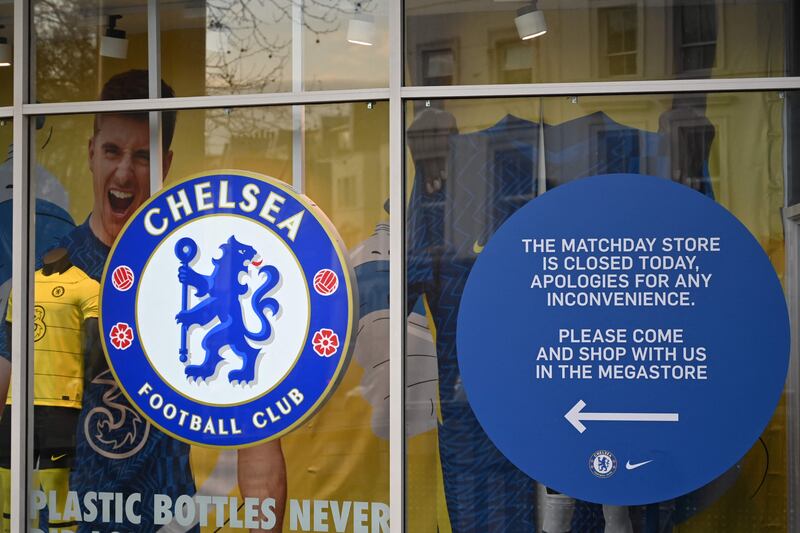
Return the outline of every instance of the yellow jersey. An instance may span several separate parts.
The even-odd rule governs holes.
[[[80,409],[83,395],[83,373],[82,332],[84,322],[88,319],[98,317],[99,284],[74,265],[64,272],[45,275],[41,269],[35,272],[34,343],[34,405],[41,406],[67,407]],[[10,296],[6,320],[11,322],[12,300]],[[11,404],[11,391],[9,390],[7,404]]]

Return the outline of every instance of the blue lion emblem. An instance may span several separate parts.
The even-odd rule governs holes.
[[[276,299],[267,296],[278,284],[281,275],[275,266],[267,265],[258,269],[258,275],[265,274],[267,279],[253,292],[251,303],[253,310],[260,320],[261,326],[257,332],[250,331],[244,323],[243,309],[238,297],[247,293],[248,286],[239,282],[240,274],[247,271],[250,265],[259,267],[262,262],[253,262],[257,252],[253,247],[239,242],[232,236],[219,247],[222,252],[221,258],[211,260],[214,266],[213,272],[207,276],[197,272],[188,265],[197,252],[197,244],[191,238],[183,238],[176,245],[176,255],[181,262],[177,275],[183,286],[183,308],[176,316],[176,320],[182,327],[181,361],[186,362],[188,329],[193,325],[206,325],[218,317],[219,323],[206,334],[201,343],[206,355],[202,363],[185,367],[186,378],[205,381],[215,375],[219,366],[224,361],[219,352],[226,345],[243,360],[241,369],[229,371],[228,382],[251,383],[255,378],[255,367],[260,350],[251,346],[248,341],[263,342],[271,337],[272,327],[264,311],[269,310],[274,318],[280,307]],[[194,287],[196,296],[206,298],[191,308],[187,308],[188,286]]]

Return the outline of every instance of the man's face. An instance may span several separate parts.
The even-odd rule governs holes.
[[[149,126],[148,121],[122,115],[105,115],[97,118],[97,131],[89,143],[89,164],[93,177],[94,202],[91,220],[91,227],[96,236],[107,245],[111,245],[132,213],[148,198],[150,193],[149,144]],[[171,159],[171,152],[164,154],[164,175],[166,175]]]

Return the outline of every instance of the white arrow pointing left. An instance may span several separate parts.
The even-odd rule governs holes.
[[[582,421],[614,421],[637,422],[679,422],[679,413],[590,413],[582,411],[586,404],[583,400],[579,400],[564,416],[575,428],[579,433],[583,433],[586,428]]]

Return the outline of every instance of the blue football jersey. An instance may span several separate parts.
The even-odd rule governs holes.
[[[516,210],[534,197],[537,189],[538,125],[509,116],[491,128],[471,134],[452,136],[450,140],[449,172],[441,190],[427,194],[418,174],[409,207],[408,262],[409,305],[414,305],[422,293],[426,295],[436,328],[436,348],[438,364],[440,408],[443,422],[439,428],[439,445],[447,507],[453,531],[535,531],[535,483],[507,460],[488,439],[467,402],[459,375],[455,339],[457,313],[463,288],[478,253],[488,237]]]
[[[149,531],[155,531],[159,526],[153,524],[153,500],[155,494],[166,494],[174,500],[182,494],[194,495],[195,487],[189,463],[190,446],[170,437],[149,424],[131,405],[123,394],[106,364],[105,357],[96,352],[86,356],[93,361],[87,362],[83,404],[77,430],[75,460],[70,477],[70,489],[77,491],[82,501],[84,493],[94,491],[117,492],[125,494],[141,493],[141,503],[138,507],[141,524],[85,522],[78,523],[78,531]],[[68,250],[72,263],[100,282],[105,261],[110,249],[95,237],[87,221],[64,238],[60,244]],[[190,531],[200,531],[197,526]]]

